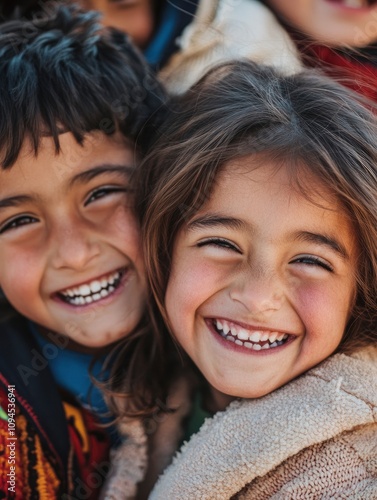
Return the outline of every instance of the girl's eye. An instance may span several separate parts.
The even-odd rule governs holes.
[[[85,202],[84,205],[85,206],[97,200],[105,197],[115,193],[129,192],[130,190],[126,188],[120,187],[116,187],[112,186],[114,187],[102,187],[91,192],[91,193]]]
[[[334,271],[333,267],[327,262],[317,257],[311,256],[302,256],[293,260],[292,263],[296,263],[301,264],[312,266],[317,266],[322,268],[330,272]]]
[[[20,216],[15,218],[14,218],[4,224],[0,227],[0,234],[1,234],[7,231],[18,228],[22,226],[33,224],[34,223],[39,221],[35,218],[30,216]]]
[[[238,253],[241,253],[240,249],[228,240],[219,238],[212,238],[199,242],[197,245],[199,248],[205,246],[213,246],[224,249],[234,251]]]

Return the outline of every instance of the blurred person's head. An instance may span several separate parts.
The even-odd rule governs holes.
[[[142,48],[147,44],[153,33],[156,19],[161,2],[161,0],[16,0],[12,2],[4,0],[0,0],[0,21],[5,21],[17,18],[31,19],[35,16],[39,17],[49,15],[49,12],[58,4],[76,3],[87,10],[96,10],[102,13],[102,23],[106,26],[110,26],[118,29],[128,34],[133,40],[136,45]]]
[[[84,8],[97,10],[103,13],[103,23],[108,26],[112,26],[125,32],[131,37],[137,46],[144,47],[150,39],[154,30],[156,9],[156,1],[150,0],[79,0],[79,2]]]

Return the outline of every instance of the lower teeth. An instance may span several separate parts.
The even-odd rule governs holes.
[[[217,332],[220,333],[223,338],[240,346],[243,346],[249,349],[258,351],[260,350],[264,350],[280,346],[280,345],[284,344],[287,339],[279,341],[276,341],[271,344],[268,342],[262,345],[261,344],[248,342],[248,341],[244,342],[238,339],[235,339],[233,336],[224,334],[223,332]]]

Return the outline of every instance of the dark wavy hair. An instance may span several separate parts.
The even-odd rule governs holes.
[[[141,223],[147,272],[152,290],[161,315],[168,324],[165,306],[165,294],[171,269],[173,245],[179,230],[191,219],[211,195],[218,173],[232,160],[249,155],[261,155],[289,168],[303,194],[310,198],[310,190],[300,174],[308,171],[332,192],[350,218],[355,229],[359,248],[355,304],[338,350],[346,353],[377,341],[377,125],[375,116],[363,105],[368,103],[361,97],[311,69],[292,76],[281,76],[274,69],[260,66],[248,61],[240,61],[221,65],[211,71],[189,91],[172,102],[171,110],[159,137],[142,164],[138,174],[138,211]]]
[[[165,101],[165,93],[139,52],[122,32],[104,27],[99,23],[99,14],[95,12],[85,12],[73,5],[55,5],[49,7],[48,15],[29,20],[21,19],[0,23],[0,159],[2,168],[10,168],[16,160],[24,140],[28,136],[37,154],[41,137],[48,135],[54,139],[57,153],[59,153],[59,133],[70,131],[80,145],[86,133],[97,129],[109,135],[118,130],[135,143],[141,151],[145,150],[152,132],[159,122],[162,105]]]

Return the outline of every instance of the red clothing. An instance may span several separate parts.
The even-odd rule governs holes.
[[[39,348],[30,332],[25,319],[17,315],[7,320],[0,321],[0,492],[0,499],[21,500],[53,500],[81,498],[94,500],[98,498],[109,467],[109,457],[110,441],[106,429],[99,427],[90,413],[82,408],[64,402],[48,366],[40,364],[31,365],[32,354],[37,352]],[[43,359],[39,351],[39,362]]]
[[[345,85],[377,103],[377,68],[373,63],[372,58],[361,58],[357,53],[336,51],[328,47],[317,45],[311,45],[303,54],[308,56],[307,61],[311,66],[320,67],[330,76],[340,80]]]
[[[9,398],[5,388],[0,386],[0,404],[3,411],[0,421],[0,498],[5,498],[19,500],[37,498],[45,499],[49,498],[54,499],[65,489],[63,485],[62,474],[63,465],[53,451],[51,443],[40,427],[38,421],[29,407],[29,415],[35,422],[35,428],[29,419],[23,413],[21,404],[16,393],[15,404]],[[8,422],[4,417],[4,412],[12,416],[12,421]],[[10,428],[15,428],[15,432],[11,431]],[[9,422],[13,424],[14,419],[14,425],[9,426]]]
[[[97,499],[109,467],[109,441],[104,431],[97,426],[93,418],[86,410],[76,408],[76,416],[72,416],[71,412],[67,414],[67,419],[70,438],[70,450],[67,471],[53,448],[52,444],[41,428],[36,416],[30,407],[27,416],[23,410],[23,405],[18,402],[19,397],[16,392],[8,393],[0,386],[0,403],[2,410],[0,421],[0,498],[8,498],[13,500],[44,499],[49,500],[60,499],[64,493],[70,493],[75,498],[81,495],[87,499],[92,500]],[[8,394],[15,394],[15,405],[8,406],[9,402]],[[4,412],[12,416],[9,422],[5,417]],[[14,425],[7,425],[14,420]]]

